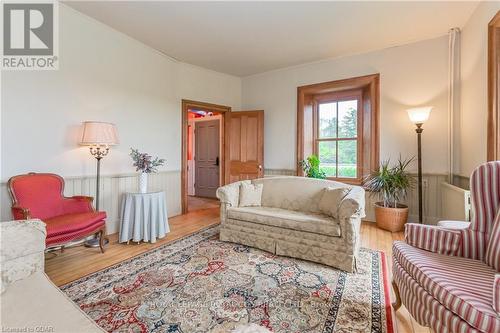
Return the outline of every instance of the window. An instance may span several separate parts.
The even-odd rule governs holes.
[[[341,181],[346,183],[361,184],[363,178],[378,167],[379,159],[378,115],[379,91],[379,74],[304,86],[298,88],[297,135],[297,159],[298,163],[312,154],[318,156],[320,163],[320,169],[325,172],[327,178]],[[304,175],[299,167],[297,175]]]
[[[318,157],[320,161],[320,168],[328,177],[343,178],[350,178],[357,179],[359,174],[358,163],[360,150],[359,147],[358,119],[360,115],[361,99],[361,91],[354,91],[341,94],[330,94],[315,96],[314,107],[315,133],[314,137],[315,143],[314,152]]]

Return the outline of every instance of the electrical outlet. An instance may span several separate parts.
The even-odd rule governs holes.
[[[422,179],[422,186],[425,188],[429,187],[428,186],[428,179]]]

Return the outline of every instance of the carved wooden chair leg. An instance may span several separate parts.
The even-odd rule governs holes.
[[[400,308],[402,303],[401,300],[400,293],[397,285],[395,281],[393,279],[392,284],[396,298],[395,302],[392,303],[392,308],[393,306],[394,311],[396,311]]]
[[[103,230],[102,229],[99,233],[99,246],[102,253],[106,252],[105,251],[104,247],[105,243],[104,245],[105,235],[105,231]]]

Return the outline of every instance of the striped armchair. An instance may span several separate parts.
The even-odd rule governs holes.
[[[480,165],[471,175],[470,184],[473,213],[470,228],[461,230],[448,230],[440,227],[416,224],[407,224],[405,231],[405,242],[394,242],[393,247],[393,285],[397,299],[393,305],[396,312],[402,302],[420,325],[432,327],[436,332],[500,332],[500,160]]]

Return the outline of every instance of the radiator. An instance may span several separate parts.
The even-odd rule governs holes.
[[[470,191],[450,184],[446,182],[441,182],[441,219],[445,220],[449,220],[470,221],[470,212],[471,208],[470,199]]]

